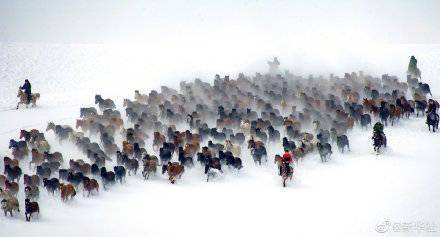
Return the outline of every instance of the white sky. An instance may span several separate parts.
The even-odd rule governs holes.
[[[205,0],[181,1],[156,0],[150,1],[92,0],[31,0],[0,0],[0,42],[38,42],[61,43],[100,43],[131,42],[151,44],[166,43],[181,45],[211,41],[233,44],[276,44],[281,47],[287,44],[298,43],[347,43],[354,42],[395,43],[418,43],[423,44],[440,42],[440,0],[375,0],[361,1],[325,0],[289,1],[285,0],[269,1],[242,1],[238,0],[220,1]]]

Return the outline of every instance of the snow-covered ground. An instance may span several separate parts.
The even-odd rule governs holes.
[[[174,185],[169,184],[164,176],[158,174],[153,180],[145,181],[139,175],[127,179],[127,185],[117,185],[90,198],[82,197],[81,191],[73,201],[65,203],[41,190],[40,203],[41,214],[38,220],[26,224],[23,212],[13,218],[0,216],[0,236],[79,236],[301,236],[440,236],[440,161],[437,154],[440,136],[429,132],[422,118],[412,118],[385,129],[390,147],[384,154],[377,156],[372,152],[371,131],[361,131],[358,127],[348,134],[352,151],[343,155],[336,151],[331,162],[322,165],[317,154],[309,155],[298,168],[293,182],[286,188],[281,188],[281,181],[272,162],[263,167],[257,167],[252,163],[247,150],[243,149],[244,169],[238,174],[229,172],[213,182],[206,183],[200,166],[190,170]],[[157,88],[162,84],[174,86],[181,80],[188,80],[198,77],[210,81],[216,72],[234,75],[240,71],[250,72],[266,70],[263,60],[243,56],[237,59],[220,54],[217,59],[210,62],[202,57],[192,56],[192,61],[186,61],[177,53],[167,65],[165,59],[145,55],[143,50],[107,45],[76,45],[0,44],[0,155],[10,154],[7,147],[10,138],[18,139],[19,128],[44,130],[48,121],[72,125],[79,114],[79,107],[92,106],[95,92],[114,99],[121,108],[123,98],[132,98],[134,88],[144,91]],[[320,58],[312,50],[301,52],[280,52],[283,68],[290,68],[293,73],[320,73],[354,71],[366,68],[365,72],[377,75],[384,73],[404,75],[409,55],[416,54],[425,80],[432,84],[433,95],[438,96],[439,83],[434,80],[440,76],[438,64],[439,46],[395,46],[383,47],[373,46],[368,50],[363,48],[354,56],[341,56],[337,62]],[[16,91],[25,78],[31,79],[34,91],[43,94],[38,107],[32,109],[10,110],[14,107]],[[62,151],[67,159],[84,157],[71,144],[58,145],[52,133],[46,133],[54,150]],[[434,224],[434,232],[412,228],[406,231],[393,223]],[[389,220],[391,224],[385,234],[378,233],[375,227]],[[281,151],[280,147],[270,147],[269,156]],[[23,210],[23,193],[21,189],[19,199]],[[324,70],[317,69],[320,64],[327,65]]]

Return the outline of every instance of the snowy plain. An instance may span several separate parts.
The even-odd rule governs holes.
[[[332,160],[326,164],[321,163],[317,154],[309,155],[298,168],[293,182],[283,189],[272,161],[263,167],[257,167],[252,163],[247,150],[243,149],[244,169],[238,174],[230,172],[213,182],[206,183],[200,167],[190,170],[173,186],[161,174],[149,181],[144,181],[140,175],[128,178],[125,186],[117,185],[90,198],[83,198],[81,191],[72,202],[62,203],[58,197],[52,197],[42,190],[39,202],[41,210],[40,218],[27,224],[22,213],[12,218],[0,216],[0,236],[218,236],[440,236],[440,160],[437,153],[440,138],[438,134],[429,133],[423,119],[413,117],[385,130],[390,148],[378,157],[372,153],[370,132],[356,128],[349,133],[351,151],[345,154],[335,153]],[[197,77],[210,82],[216,73],[234,76],[242,71],[248,74],[266,70],[265,60],[270,58],[268,51],[279,56],[283,69],[288,69],[295,74],[338,74],[361,70],[377,76],[386,73],[398,76],[403,80],[409,56],[414,54],[418,58],[424,81],[430,83],[435,98],[439,97],[440,47],[436,45],[373,45],[369,47],[327,47],[311,46],[295,51],[278,51],[274,49],[247,54],[243,51],[240,57],[229,57],[228,52],[180,51],[159,52],[150,47],[111,45],[92,45],[0,44],[0,156],[9,155],[8,142],[11,138],[17,139],[21,128],[44,130],[48,121],[74,126],[80,107],[93,106],[93,95],[99,93],[114,100],[121,110],[123,98],[132,98],[135,89],[147,92],[163,85],[176,86],[180,80],[191,80]],[[26,77],[33,83],[33,90],[42,94],[38,108],[12,110],[16,102],[16,91]],[[378,233],[376,227],[388,220],[393,223],[414,222],[435,223],[435,231],[396,231],[391,228],[385,233]],[[62,151],[68,159],[84,158],[72,144],[57,144],[52,133],[46,133],[54,150]],[[281,151],[281,147],[270,147],[269,159]],[[22,189],[19,196],[22,209],[24,204]],[[209,55],[216,55],[216,59],[208,60]]]

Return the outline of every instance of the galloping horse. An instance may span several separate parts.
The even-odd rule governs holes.
[[[19,98],[19,102],[17,104],[16,109],[18,109],[20,104],[23,104],[27,106],[28,105],[27,101],[27,95],[20,89],[19,88],[17,97]],[[32,105],[32,107],[35,107],[36,105],[36,101],[40,98],[40,94],[38,93],[34,93],[30,95],[32,97],[30,101]]]
[[[286,183],[287,179],[290,179],[291,181],[293,174],[293,170],[289,165],[287,162],[282,162],[281,165],[281,175],[283,182],[283,187],[286,187]]]
[[[437,128],[438,130],[439,120],[439,115],[434,111],[433,111],[429,113],[428,112],[426,122],[428,126],[429,131],[431,131],[431,125],[432,127],[432,131],[435,132]]]
[[[169,179],[172,184],[174,184],[176,180],[176,178],[181,178],[181,177],[184,172],[184,166],[176,162],[170,163],[172,162],[168,162],[168,163],[163,165],[162,168],[162,173],[163,175],[166,171],[169,176]]]
[[[373,135],[372,140],[373,138],[373,143],[374,151],[378,154],[379,154],[379,150],[383,145],[385,148],[387,143],[385,134],[384,134],[380,132],[375,132]]]

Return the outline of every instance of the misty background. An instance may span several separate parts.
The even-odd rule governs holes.
[[[34,90],[44,94],[51,93],[51,100],[58,94],[60,100],[67,97],[69,102],[79,90],[111,96],[131,97],[134,89],[145,91],[156,88],[161,84],[175,86],[177,81],[197,79],[212,80],[216,74],[236,76],[240,72],[253,74],[257,71],[263,72],[267,70],[266,61],[277,55],[283,70],[288,69],[295,74],[306,75],[310,74],[327,76],[330,72],[340,76],[345,72],[361,70],[379,76],[384,73],[396,75],[404,80],[409,57],[414,54],[419,61],[423,80],[432,84],[434,93],[439,72],[440,49],[439,44],[440,0],[413,0],[351,1],[335,0],[287,1],[283,0],[273,1],[166,1],[121,1],[111,0],[83,1],[52,0],[14,1],[0,0],[0,93],[6,95],[0,106],[7,107],[16,100],[15,96],[19,85],[27,78],[31,80]],[[43,95],[42,101],[48,98]]]
[[[21,0],[0,0],[0,40],[8,42],[90,43],[126,42],[176,44],[183,46],[198,42],[201,46],[221,42],[230,44],[234,42],[239,44],[248,43],[259,47],[261,43],[286,47],[294,43],[327,42],[340,43],[353,41],[383,43],[438,43],[440,36],[438,29],[440,2],[436,0],[371,0],[367,1],[323,0],[293,1],[282,0],[268,1],[246,1],[240,0],[210,1],[202,0],[182,1],[158,0],[142,1],[98,0],[94,1],[80,0],[75,1],[63,0],[35,0],[31,1]]]

